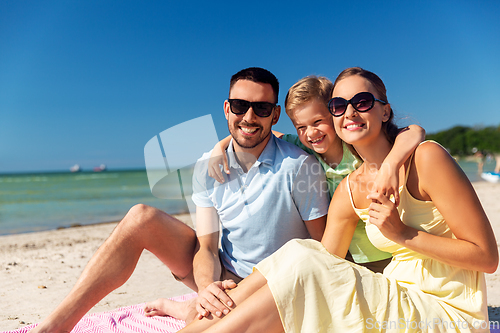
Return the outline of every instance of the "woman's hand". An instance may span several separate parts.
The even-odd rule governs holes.
[[[230,174],[227,157],[225,151],[227,147],[223,147],[221,142],[216,144],[212,152],[210,159],[208,163],[208,175],[213,178],[220,183],[224,183],[224,177],[220,167],[220,165],[223,165],[224,172],[227,174]]]
[[[401,221],[397,207],[389,198],[381,193],[374,193],[368,194],[367,199],[373,200],[369,207],[369,222],[377,226],[378,228],[385,237],[399,244],[403,242],[405,233],[411,228],[407,226]]]

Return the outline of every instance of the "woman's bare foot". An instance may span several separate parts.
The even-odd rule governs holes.
[[[149,317],[158,316],[170,316],[184,321],[188,323],[194,320],[197,314],[194,302],[196,298],[182,302],[179,302],[164,298],[160,298],[152,302],[147,303],[144,308],[145,316]]]

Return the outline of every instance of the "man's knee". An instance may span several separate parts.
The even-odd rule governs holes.
[[[163,230],[168,230],[175,234],[181,232],[180,236],[184,234],[181,231],[192,233],[194,237],[194,232],[182,222],[173,217],[161,210],[154,207],[143,204],[137,204],[132,207],[122,221],[126,228],[135,230],[140,233],[144,232],[148,233],[153,232],[157,233]]]
[[[145,230],[149,229],[153,224],[158,222],[165,213],[158,209],[144,204],[137,204],[132,207],[122,221],[121,224],[128,229]]]
[[[159,210],[157,208],[143,204],[136,204],[130,209],[127,215],[129,215],[129,214],[133,216],[140,217],[154,216],[154,215],[158,214]]]

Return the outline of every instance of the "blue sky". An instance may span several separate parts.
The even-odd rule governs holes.
[[[242,68],[258,66],[271,70],[281,82],[279,101],[281,105],[288,88],[298,79],[311,74],[324,75],[332,79],[345,67],[360,66],[379,74],[388,87],[388,97],[402,124],[418,123],[430,133],[457,125],[498,126],[500,122],[498,98],[500,89],[500,1],[336,1],[314,2],[276,1],[212,2],[190,1],[13,1],[0,0],[0,172],[15,172],[65,170],[77,162],[86,170],[104,162],[110,169],[144,167],[144,145],[155,135],[175,125],[211,113],[219,138],[229,134],[221,106],[228,94],[229,77]],[[198,133],[186,133],[173,143],[187,150]],[[295,132],[284,112],[275,129],[284,132]]]

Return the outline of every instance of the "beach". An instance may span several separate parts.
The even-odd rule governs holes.
[[[93,254],[109,235],[118,223],[106,223],[58,230],[4,236],[0,236],[0,300],[0,331],[16,329],[30,324],[39,322],[49,314],[69,292]],[[154,300],[160,297],[170,297],[192,293],[191,289],[185,287],[182,283],[175,281],[168,268],[149,252],[144,252],[132,276],[126,283],[99,302],[90,312],[100,312],[112,310],[123,306],[132,305]],[[174,215],[190,226],[191,220],[189,214]]]
[[[105,223],[57,230],[4,236],[0,236],[0,299],[0,330],[10,330],[39,322],[51,312],[70,290],[93,254],[113,230],[117,223]],[[108,311],[119,307],[147,302],[160,297],[172,297],[193,292],[188,288],[174,280],[169,270],[152,253],[144,252],[132,277],[121,287],[113,292],[96,305],[90,312]],[[498,243],[500,238],[500,185],[480,181],[473,184],[493,227]],[[500,319],[500,269],[493,274],[486,274],[488,293],[488,304],[490,308],[490,321]],[[191,221],[188,213],[175,216],[190,226]]]

